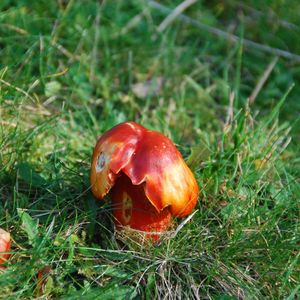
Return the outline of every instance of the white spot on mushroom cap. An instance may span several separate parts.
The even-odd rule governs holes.
[[[96,171],[97,173],[102,171],[103,170],[105,166],[106,160],[105,154],[102,152],[101,152],[97,159],[96,167]]]

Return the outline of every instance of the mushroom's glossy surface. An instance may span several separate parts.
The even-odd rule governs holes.
[[[114,127],[102,135],[97,142],[93,155],[91,171],[91,185],[93,193],[98,199],[102,199],[112,188],[113,210],[117,227],[126,226],[143,231],[162,231],[166,230],[171,221],[172,216],[177,217],[184,217],[192,211],[197,201],[199,190],[195,177],[184,161],[180,153],[170,139],[158,132],[149,130],[134,122],[125,122]]]

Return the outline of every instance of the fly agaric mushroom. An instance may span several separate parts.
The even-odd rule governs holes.
[[[11,255],[8,253],[10,250],[11,245],[10,234],[4,230],[0,228],[0,270],[2,268],[4,268],[4,266],[1,266],[9,257]]]
[[[148,232],[147,237],[157,240],[159,236],[149,232],[164,232],[169,226],[173,217],[184,217],[192,211],[197,201],[199,190],[195,177],[184,161],[180,153],[170,139],[158,132],[149,130],[134,122],[125,122],[114,127],[103,134],[98,140],[93,153],[91,171],[91,185],[92,191],[96,198],[101,199],[112,190],[113,215],[115,219],[115,223],[119,229],[125,226],[144,232]]]

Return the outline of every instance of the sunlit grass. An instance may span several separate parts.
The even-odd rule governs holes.
[[[100,299],[166,298],[253,299],[294,299],[299,291],[299,160],[297,138],[299,134],[297,123],[299,67],[292,62],[279,59],[269,79],[253,103],[249,105],[248,98],[273,57],[243,48],[243,44],[233,44],[216,38],[180,22],[175,22],[161,34],[156,29],[165,16],[160,12],[152,10],[141,1],[119,1],[116,5],[108,1],[101,6],[97,1],[76,2],[23,1],[20,5],[7,0],[1,3],[1,34],[0,105],[0,227],[10,232],[13,238],[12,255],[4,272],[0,273],[0,298],[23,299],[36,297]],[[184,224],[176,233],[164,236],[158,245],[141,244],[126,234],[114,232],[109,197],[106,202],[96,201],[90,192],[89,173],[92,150],[98,136],[111,127],[125,120],[134,120],[152,129],[159,130],[174,140],[198,180],[201,191],[195,213],[189,221],[174,220],[174,226]],[[236,26],[239,35],[243,24],[245,38],[256,38],[275,47],[283,46],[275,37],[276,29],[266,32],[266,25],[261,19],[250,31],[248,18],[241,26],[229,22],[236,17],[232,6],[224,7],[214,4],[203,6],[200,2],[186,13],[195,18],[204,15],[204,20],[212,26]],[[49,267],[42,294],[38,289],[37,273],[44,267]],[[268,6],[284,16],[273,0]],[[291,10],[285,16],[296,23]],[[292,44],[287,36],[286,44],[293,52]],[[170,7],[176,5],[171,1],[164,1]],[[286,37],[280,30],[280,40]]]

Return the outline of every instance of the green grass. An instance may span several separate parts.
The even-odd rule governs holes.
[[[12,255],[5,272],[0,273],[0,299],[25,299],[37,297],[37,272],[47,265],[51,267],[42,299],[152,299],[156,298],[253,299],[295,299],[300,292],[299,233],[299,174],[299,112],[300,74],[299,63],[280,58],[265,85],[251,106],[247,101],[262,74],[273,59],[272,55],[221,39],[182,22],[175,21],[162,33],[157,33],[157,27],[165,17],[164,13],[148,7],[144,1],[106,1],[102,6],[96,1],[21,1],[3,0],[0,4],[0,227],[10,232],[13,238]],[[141,245],[114,231],[109,202],[96,201],[90,192],[89,173],[92,150],[98,136],[111,127],[125,120],[133,120],[167,135],[175,142],[197,177],[201,191],[195,214],[172,239],[167,237],[157,245]],[[297,54],[300,50],[300,4],[296,1],[266,1],[260,6],[253,0],[239,2],[200,1],[184,13],[207,24],[248,39]],[[144,97],[138,96],[137,84],[154,78],[162,78],[163,86],[155,93],[149,93]],[[164,5],[173,8],[181,1],[163,1]],[[176,225],[184,220],[174,220]]]

